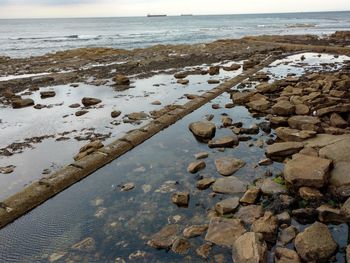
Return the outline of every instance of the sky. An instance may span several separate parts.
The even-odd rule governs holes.
[[[350,0],[282,0],[184,0],[0,0],[0,18],[43,18],[66,17],[103,17],[126,16],[144,16],[149,13],[156,14],[164,13],[170,15],[188,14],[189,13],[197,15],[204,14],[234,14],[257,13],[296,12],[323,11],[350,11]]]

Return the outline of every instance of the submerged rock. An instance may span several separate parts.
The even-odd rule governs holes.
[[[89,237],[75,244],[71,247],[74,250],[76,250],[84,252],[91,252],[95,250],[96,248],[96,244],[95,240],[91,237]]]
[[[221,175],[225,176],[229,176],[233,174],[245,165],[245,162],[242,160],[231,157],[222,157],[222,158],[215,160],[215,165],[217,170]]]
[[[158,232],[152,236],[152,237],[148,242],[147,244],[152,247],[158,249],[167,249],[171,247],[176,239],[177,235],[178,227],[178,225],[174,224],[172,225],[168,225],[163,228]]]
[[[208,228],[208,225],[195,225],[187,227],[183,230],[183,236],[186,238],[191,238],[199,236],[206,232]]]
[[[174,242],[171,249],[174,253],[181,254],[187,254],[188,250],[190,249],[191,245],[187,239],[181,238],[177,238]]]
[[[248,183],[244,182],[237,178],[233,176],[225,178],[220,178],[216,180],[212,187],[214,192],[226,194],[233,194],[244,193],[246,190]]]
[[[188,192],[178,192],[173,194],[171,199],[173,203],[177,205],[182,207],[186,207],[188,206],[190,197]]]

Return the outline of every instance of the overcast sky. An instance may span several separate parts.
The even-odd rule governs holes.
[[[214,0],[117,0],[19,0],[0,0],[0,18],[53,17],[89,17],[120,16],[143,16],[149,13],[164,13],[170,15],[176,15],[185,13],[200,14],[228,14],[251,13],[296,12],[319,11],[350,11],[350,0],[333,0],[329,1],[323,0]]]

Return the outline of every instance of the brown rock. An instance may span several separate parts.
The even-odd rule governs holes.
[[[290,118],[289,117],[288,122],[289,126],[293,129],[306,130],[314,130],[316,126],[317,126],[321,123],[320,122],[319,118],[311,116],[294,116]]]
[[[299,190],[299,194],[303,199],[308,201],[309,200],[318,200],[323,198],[323,196],[321,192],[317,189],[308,187],[301,187]]]
[[[209,79],[207,82],[209,83],[207,84],[219,84],[220,82],[220,80],[213,79]]]
[[[277,183],[270,178],[266,178],[263,182],[261,186],[261,191],[266,195],[270,195],[286,193],[287,192],[287,188],[286,187],[282,185]]]
[[[253,95],[254,97],[255,92],[236,92],[231,95],[231,98],[235,104],[244,104],[248,102]]]
[[[187,227],[183,230],[183,236],[186,238],[191,238],[199,236],[206,232],[208,228],[208,225],[195,225]]]
[[[260,233],[262,234],[264,239],[269,242],[271,243],[275,243],[277,237],[278,223],[278,219],[270,212],[266,212],[263,217],[260,218],[255,221],[252,225],[252,230],[256,233]]]
[[[116,85],[128,85],[130,84],[130,80],[127,76],[119,74],[114,78],[114,80],[116,83]]]
[[[128,119],[133,120],[131,121],[135,121],[146,120],[149,116],[149,115],[143,112],[133,112],[135,113],[131,113],[127,115]]]
[[[240,200],[241,203],[252,204],[254,204],[259,196],[260,192],[260,188],[249,188],[245,193],[243,197]]]
[[[201,141],[207,141],[211,139],[215,136],[216,128],[215,124],[211,122],[207,121],[201,121],[199,122],[195,122],[190,124],[189,128],[192,133],[193,133],[195,137]]]
[[[80,104],[78,103],[73,104],[69,105],[70,108],[79,108],[80,106]]]
[[[121,111],[112,111],[111,113],[111,117],[114,118],[116,118],[120,116],[121,115]]]
[[[258,100],[252,101],[246,104],[249,108],[255,111],[260,112],[266,112],[270,107],[270,102],[268,100],[264,99],[262,99]]]
[[[75,111],[75,116],[79,117],[80,116],[84,115],[90,111],[85,110],[81,110],[76,112]]]
[[[334,208],[328,205],[321,205],[321,206],[317,208],[318,216],[319,221],[327,224],[331,223],[336,224],[338,224],[350,222],[350,218],[344,215],[341,211],[341,209]]]
[[[100,99],[85,97],[82,99],[82,103],[85,107],[92,106],[98,104],[102,102]]]
[[[178,225],[173,224],[175,225],[168,225],[166,226],[157,233],[152,236],[151,240],[149,240],[147,244],[152,247],[158,249],[167,249],[172,246],[176,238],[177,233],[178,229]]]
[[[75,250],[81,251],[86,253],[87,252],[91,252],[95,250],[96,248],[96,243],[94,239],[90,237],[87,238],[75,244],[71,247],[74,251]]]
[[[244,182],[233,176],[229,176],[231,177],[224,178],[220,178],[216,180],[212,187],[214,192],[226,194],[233,194],[244,193],[246,190],[248,184],[245,182]]]
[[[292,129],[287,127],[280,127],[275,130],[277,137],[284,141],[292,141],[301,142],[305,140],[316,136],[317,133],[314,131],[305,130],[301,131],[296,129]]]
[[[40,94],[42,99],[46,98],[53,97],[56,95],[55,91],[44,91],[40,92]]]
[[[304,230],[303,232],[298,234],[295,240],[295,246],[298,253],[300,257],[304,260],[308,262],[327,262],[330,258],[335,252],[337,248],[337,245],[332,236],[327,226],[321,223],[317,222],[312,225]]]
[[[339,114],[335,113],[333,113],[330,118],[330,120],[331,126],[339,128],[345,128],[349,126],[349,123],[342,118]]]
[[[206,243],[202,245],[196,249],[196,254],[201,257],[201,258],[206,259],[209,257],[210,252],[212,248],[212,244],[208,243]]]
[[[301,263],[301,261],[297,253],[293,250],[287,249],[288,248],[277,247],[275,251],[275,263]]]
[[[193,173],[193,174],[198,172],[204,169],[205,169],[206,165],[207,164],[203,161],[198,161],[190,163],[187,169],[188,172]]]
[[[263,263],[267,262],[267,255],[268,249],[262,235],[257,233],[251,232],[247,232],[238,238],[234,243],[232,253],[233,262],[242,263]]]
[[[298,115],[305,115],[309,114],[310,109],[309,108],[307,105],[301,104],[297,104],[295,107],[295,113]]]
[[[235,197],[231,198],[229,198],[221,201],[216,204],[215,207],[216,212],[220,215],[224,215],[228,214],[233,213],[235,209],[239,206],[239,198]]]
[[[281,143],[275,143],[271,145],[268,146],[266,150],[266,156],[270,158],[279,157],[287,157],[296,153],[303,149],[304,145],[303,143],[297,142],[285,142]]]
[[[293,241],[296,236],[298,232],[296,228],[293,226],[289,226],[289,227],[282,229],[278,238],[278,245],[284,246]]]
[[[208,142],[209,149],[210,148],[232,148],[233,146],[237,146],[239,143],[238,137],[236,135],[233,135],[229,136],[225,136],[220,138],[216,140],[212,140]]]
[[[245,165],[245,162],[241,160],[231,157],[223,157],[221,158],[216,160],[215,163],[216,168],[219,173],[224,176],[229,176],[233,174]]]
[[[289,116],[295,113],[295,106],[288,101],[280,101],[273,106],[272,107],[272,113],[279,116]]]
[[[174,253],[181,254],[187,254],[191,246],[188,240],[186,239],[181,238],[177,238],[174,242],[171,249]]]
[[[209,68],[208,73],[211,75],[218,75],[220,72],[220,67],[218,66],[213,66]]]
[[[185,85],[189,84],[189,80],[187,79],[178,79],[177,82],[179,84]]]
[[[199,180],[197,183],[197,188],[200,190],[204,190],[209,188],[216,180],[213,178],[206,178]]]
[[[185,72],[181,72],[174,74],[174,77],[177,79],[183,79],[187,77],[189,75]]]
[[[256,219],[260,218],[263,214],[263,210],[262,206],[258,205],[250,205],[248,206],[244,206],[239,208],[238,212],[235,213],[235,217],[241,220],[246,224],[252,224]]]
[[[34,101],[32,99],[28,98],[26,99],[14,99],[12,102],[12,107],[15,109],[27,107],[32,106],[34,105]]]
[[[173,203],[177,205],[182,207],[186,207],[188,206],[190,197],[188,192],[178,192],[173,194],[171,199]]]

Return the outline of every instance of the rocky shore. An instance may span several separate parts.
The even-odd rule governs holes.
[[[339,67],[331,62],[320,70],[309,69],[300,75],[288,74],[282,78],[277,78],[264,69],[275,60],[289,54],[307,51],[325,52],[335,57],[342,55],[350,55],[348,33],[338,33],[321,40],[309,36],[248,38],[241,40],[225,40],[206,45],[158,47],[142,50],[128,51],[101,49],[73,51],[24,60],[1,59],[7,67],[0,67],[1,75],[34,74],[48,71],[48,61],[58,61],[54,71],[68,70],[68,73],[53,73],[48,76],[0,82],[3,106],[17,108],[39,106],[31,99],[19,97],[16,93],[28,88],[88,81],[93,76],[95,83],[111,79],[112,86],[127,87],[131,85],[129,75],[149,76],[170,67],[182,67],[228,60],[244,60],[242,74],[200,95],[186,94],[187,104],[168,106],[152,113],[134,112],[124,116],[131,122],[137,122],[153,117],[151,124],[132,131],[114,143],[105,146],[101,140],[94,139],[82,147],[74,157],[74,162],[63,169],[32,184],[20,193],[2,202],[0,212],[2,227],[64,189],[130,150],[198,108],[211,102],[211,110],[205,112],[205,118],[189,123],[187,133],[195,138],[202,147],[207,147],[207,151],[198,152],[187,164],[187,176],[194,176],[197,183],[184,185],[179,189],[164,192],[169,194],[169,207],[172,203],[177,209],[189,209],[198,192],[211,200],[205,207],[198,225],[185,222],[170,222],[142,240],[152,249],[168,250],[183,257],[186,261],[235,262],[345,262],[345,258],[350,256],[350,248],[340,247],[331,229],[335,225],[348,225],[350,218],[350,181],[349,172],[350,144],[350,65],[348,59]],[[192,74],[216,76],[220,70],[236,70],[241,67],[233,64],[229,67],[212,66],[205,72],[174,69],[166,72],[173,75],[179,85],[187,85],[186,78]],[[243,144],[249,147],[248,155],[256,149],[263,149],[266,155],[255,162],[247,162],[232,152]],[[247,108],[256,122],[246,127],[241,120],[229,114],[230,110],[238,107]],[[96,253],[96,241],[89,237],[72,246],[72,251]],[[80,100],[84,108],[77,112],[76,117],[84,115],[84,111],[98,106],[102,102],[99,98],[85,97]],[[81,260],[76,252],[51,254],[48,262],[59,262],[74,258]],[[148,250],[131,253],[128,260],[145,262],[155,259]],[[132,181],[120,185],[121,192],[132,193],[138,186]],[[129,61],[128,63],[82,69],[93,63],[111,63],[111,61]],[[240,171],[247,169],[264,169],[264,174],[241,176]],[[223,105],[212,101],[224,92],[232,101]],[[39,95],[43,98],[55,97],[56,93],[52,91],[42,91]],[[229,113],[221,114],[220,125],[212,120],[222,108]],[[210,165],[207,158],[214,159],[215,174],[206,172]],[[3,174],[12,173],[15,167],[7,166],[0,169]],[[112,118],[118,118],[122,113],[116,110],[110,113]],[[301,66],[306,57],[300,53],[298,61]],[[96,218],[103,218],[106,211],[102,209]],[[117,258],[114,262],[128,262],[121,258]],[[154,105],[161,105],[161,101],[154,101]],[[131,57],[140,62],[130,62]],[[216,79],[211,79],[212,84],[217,84]],[[276,172],[276,164],[280,171]]]

